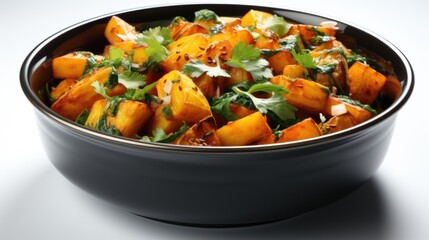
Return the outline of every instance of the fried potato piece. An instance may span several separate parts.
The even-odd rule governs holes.
[[[116,16],[112,16],[107,25],[104,34],[109,43],[112,44],[120,43],[126,41],[134,41],[137,37],[137,32],[134,27],[122,19]]]
[[[253,143],[262,138],[271,134],[271,130],[267,123],[266,117],[259,112],[256,112],[252,114],[238,120],[229,123],[220,128],[216,131],[222,145],[227,146],[239,146],[248,145]]]
[[[288,90],[288,93],[283,95],[287,99],[288,103],[298,108],[300,108],[310,113],[315,114],[322,112],[325,106],[326,99],[328,98],[329,92],[328,88],[324,86],[313,81],[300,78],[298,78],[292,81],[287,77],[283,75],[279,75],[269,80],[274,84],[280,85],[284,87]]]
[[[90,109],[94,102],[103,98],[101,95],[96,92],[92,84],[97,81],[102,85],[107,82],[112,71],[110,67],[106,68],[102,68],[82,79],[77,83],[68,91],[64,94],[52,104],[51,109],[56,112],[60,115],[70,120],[75,121],[82,111],[86,109]],[[121,94],[125,93],[126,89],[122,84],[117,84],[116,86],[108,91],[108,95],[112,96]]]
[[[165,108],[169,106],[162,105],[158,105],[155,109],[150,128],[149,132],[153,132],[154,130],[158,128],[162,128],[166,134],[169,134],[175,132],[180,129],[183,123],[179,120],[172,118],[171,116],[167,116],[163,110],[165,111]]]
[[[59,57],[54,58],[52,63],[53,77],[57,79],[63,79],[68,78],[79,79],[84,72],[85,68],[87,64],[88,55],[84,53],[73,52]]]
[[[107,101],[106,99],[102,99],[95,102],[92,107],[90,111],[89,115],[84,125],[92,128],[96,128],[103,114],[107,114],[106,117],[107,124],[109,127],[112,126],[119,130],[122,136],[127,137],[133,138],[148,121],[152,117],[152,112],[150,108],[144,103],[137,101],[126,100],[119,103],[116,115],[114,117],[110,111],[105,112]]]
[[[330,118],[327,122],[323,123],[323,128],[327,130],[327,133],[332,133],[344,130],[351,127],[356,125],[357,124],[354,117],[349,112],[344,114],[343,114]]]
[[[332,107],[340,104],[344,104],[346,111],[352,115],[356,123],[357,124],[365,121],[371,118],[372,117],[372,113],[358,106],[353,105],[342,101],[336,97],[331,96],[326,100],[325,107],[321,112],[322,113],[327,116],[330,117],[336,115],[332,113]]]
[[[212,115],[210,106],[206,98],[200,90],[192,80],[191,78],[177,70],[175,70],[168,73],[158,80],[156,87],[159,99],[162,99],[164,105],[170,106],[172,113],[172,118],[182,121],[184,121],[188,124],[193,124],[207,117]]]
[[[190,128],[183,134],[176,139],[173,143],[181,145],[206,146],[220,146],[220,141],[217,135],[216,130],[216,125],[213,117],[209,117],[202,120],[195,124]]]
[[[378,96],[383,87],[387,80],[385,76],[373,69],[368,65],[364,64],[360,62],[356,62],[349,68],[348,75],[348,82],[350,95],[352,99],[358,100],[362,103],[367,104],[372,104]]]
[[[167,49],[171,52],[164,61],[160,62],[160,68],[166,72],[169,72],[175,70],[182,70],[184,65],[192,59],[197,59],[202,57],[208,44],[207,38],[202,33],[199,33],[184,37],[183,37],[176,41],[171,44]]]
[[[77,80],[77,79],[68,78],[63,80],[55,87],[53,87],[50,93],[50,96],[55,100],[62,96],[62,95],[68,91],[76,84]]]
[[[267,20],[273,17],[273,15],[269,13],[257,10],[250,10],[242,17],[241,24],[242,27],[251,27],[255,26],[259,28],[260,28],[263,23]]]
[[[284,142],[288,142],[306,139],[321,136],[322,134],[321,130],[316,122],[311,118],[307,118],[302,121],[287,128],[281,131],[281,133],[276,142],[276,134],[272,134],[258,141],[257,144],[267,144]]]

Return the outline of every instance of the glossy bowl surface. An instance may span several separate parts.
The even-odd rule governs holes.
[[[34,107],[43,143],[48,156],[56,168],[69,180],[86,191],[135,214],[167,222],[204,226],[231,226],[261,223],[285,219],[325,205],[349,193],[372,176],[381,164],[387,151],[394,128],[397,113],[411,95],[414,83],[413,71],[406,57],[393,45],[376,34],[346,22],[296,10],[231,4],[184,4],[135,9],[113,13],[87,20],[67,28],[51,36],[37,46],[29,54],[22,65],[20,76],[23,91]],[[296,22],[316,25],[325,20],[337,21],[340,32],[356,39],[358,44],[391,61],[403,86],[403,91],[399,99],[382,113],[366,122],[345,131],[312,139],[290,143],[256,146],[230,147],[196,147],[149,143],[108,135],[84,128],[54,113],[38,94],[51,77],[51,58],[76,50],[86,50],[100,53],[107,43],[103,34],[107,21],[114,14],[133,24],[141,23],[143,28],[168,24],[177,14],[192,20],[194,12],[204,8],[211,9],[220,15],[229,16],[241,16],[251,9],[266,11]]]

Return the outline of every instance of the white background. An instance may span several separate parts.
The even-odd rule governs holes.
[[[0,2],[0,106],[0,240],[29,239],[183,239],[383,239],[403,239],[422,240],[429,239],[429,194],[428,115],[428,47],[429,3],[423,0],[393,1],[380,1],[370,0],[350,1],[338,0],[322,1],[318,0],[269,2],[247,0],[241,2],[307,10],[351,22],[377,33],[397,46],[409,59],[415,71],[416,84],[413,96],[399,114],[390,148],[383,164],[372,180],[345,198],[326,207],[295,218],[271,224],[243,228],[223,229],[192,228],[166,224],[140,218],[107,205],[83,192],[63,178],[52,165],[46,156],[40,143],[32,107],[22,92],[19,83],[19,68],[26,55],[40,42],[52,34],[75,23],[98,15],[140,6],[162,4],[176,1],[158,1],[106,0],[97,2],[78,0],[60,2],[43,0],[35,1],[14,0]]]

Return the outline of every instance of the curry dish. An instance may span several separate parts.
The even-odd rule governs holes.
[[[355,44],[353,40],[340,33],[335,22],[323,22],[317,26],[288,22],[282,17],[253,9],[241,17],[219,16],[208,8],[196,12],[192,22],[178,15],[169,25],[142,30],[114,15],[106,25],[104,34],[109,43],[101,53],[78,51],[53,58],[52,63],[54,81],[46,87],[52,110],[64,117],[81,125],[109,134],[147,141],[185,145],[212,146],[232,146],[266,144],[303,140],[337,132],[361,124],[382,111],[399,97],[403,89],[390,63]]]

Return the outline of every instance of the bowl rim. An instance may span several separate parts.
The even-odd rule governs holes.
[[[87,19],[64,28],[48,37],[35,46],[29,53],[24,60],[21,66],[20,73],[20,83],[23,91],[27,98],[38,111],[51,120],[55,122],[60,126],[69,130],[74,131],[87,137],[94,138],[112,143],[125,145],[138,148],[159,150],[201,153],[205,152],[209,153],[269,151],[284,149],[291,149],[319,144],[336,140],[341,140],[352,136],[369,129],[374,126],[377,125],[396,114],[405,104],[411,96],[415,82],[415,75],[409,61],[403,53],[393,44],[379,35],[365,28],[341,19],[300,9],[281,7],[273,7],[265,5],[227,3],[203,3],[165,3],[133,8],[112,12]],[[296,141],[271,144],[238,146],[197,146],[179,145],[168,143],[154,143],[118,136],[109,135],[77,124],[55,113],[39,99],[37,94],[32,90],[30,82],[36,66],[41,66],[39,65],[49,59],[44,58],[40,59],[36,64],[31,64],[39,51],[52,40],[67,32],[71,31],[79,27],[113,15],[125,14],[129,12],[150,10],[156,8],[165,8],[189,6],[211,6],[209,5],[218,6],[222,5],[229,6],[240,6],[270,9],[271,11],[280,10],[294,12],[300,14],[313,16],[331,20],[341,23],[367,33],[383,43],[393,51],[402,62],[405,69],[405,77],[402,83],[403,88],[401,94],[397,100],[382,112],[370,119],[364,122],[345,130],[313,138]]]

